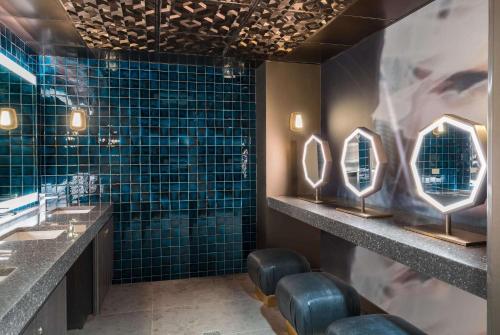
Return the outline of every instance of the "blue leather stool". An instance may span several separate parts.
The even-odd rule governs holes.
[[[351,287],[332,275],[320,272],[311,272],[287,276],[280,280],[276,289],[276,296],[280,312],[287,321],[286,326],[289,334],[307,335],[324,334],[328,326],[334,321],[348,317],[360,315],[360,301],[358,293]]]
[[[398,317],[391,315],[376,315],[365,315],[357,317],[348,318],[333,322],[328,328],[326,334],[329,335],[424,335],[426,334],[406,321]]]
[[[249,275],[256,287],[256,294],[259,299],[263,301],[266,305],[270,306],[274,305],[276,301],[274,296],[277,283],[282,278],[287,275],[301,273],[310,271],[310,265],[306,258],[299,254],[291,250],[279,248],[270,248],[251,252],[248,256],[247,261],[247,266]]]

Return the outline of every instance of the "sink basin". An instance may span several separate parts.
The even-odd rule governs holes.
[[[0,282],[1,282],[9,276],[16,268],[12,267],[0,267]]]
[[[66,214],[85,214],[90,212],[95,206],[73,206],[71,207],[64,207],[55,209],[51,214],[59,215]]]
[[[60,236],[66,230],[49,230],[45,231],[18,231],[11,234],[5,238],[1,240],[5,241],[18,241],[39,240],[54,239]]]

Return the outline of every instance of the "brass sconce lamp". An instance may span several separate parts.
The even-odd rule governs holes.
[[[82,131],[86,129],[87,127],[87,114],[83,109],[77,108],[78,109],[73,109],[70,114],[69,123],[69,127],[74,131]]]
[[[304,126],[303,114],[299,112],[294,112],[292,113],[291,113],[289,122],[290,130],[296,132],[303,130]]]
[[[18,123],[17,114],[14,108],[0,108],[0,129],[7,130],[12,130],[17,128],[18,127]]]

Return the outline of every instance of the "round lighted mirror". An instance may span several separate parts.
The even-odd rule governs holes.
[[[341,166],[345,184],[351,191],[359,197],[366,197],[376,192],[381,188],[387,162],[387,157],[382,145],[380,136],[367,128],[359,127],[352,132],[345,140],[341,160]]]
[[[484,183],[486,175],[486,159],[485,155],[486,137],[486,131],[485,127],[451,115],[445,115],[424,129],[419,133],[411,159],[411,167],[418,194],[429,203],[443,213],[447,213],[473,206],[483,202],[485,198]]]

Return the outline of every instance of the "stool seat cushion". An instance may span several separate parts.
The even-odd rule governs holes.
[[[291,275],[283,278],[277,285],[276,294],[279,309],[282,314],[294,328],[299,335],[324,334],[328,326],[334,321],[348,317],[360,315],[360,302],[358,293],[350,286],[332,275],[320,272],[310,272],[301,274]]]
[[[277,283],[282,278],[287,275],[301,273],[310,271],[310,265],[306,258],[292,250],[280,248],[270,248],[251,252],[248,256],[247,261],[248,272],[251,279],[256,286],[266,295],[274,295]]]
[[[398,317],[391,315],[364,315],[362,316],[349,318],[333,322],[328,328],[326,335],[408,335],[424,335],[426,334],[406,321]]]

